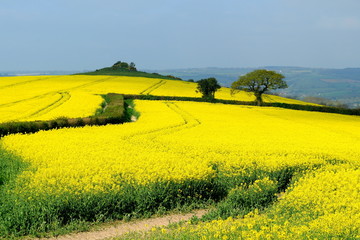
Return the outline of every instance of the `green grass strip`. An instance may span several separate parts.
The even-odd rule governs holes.
[[[22,170],[27,167],[27,164],[23,162],[21,158],[3,149],[3,148],[0,142],[0,190],[2,190],[3,185],[11,183]]]

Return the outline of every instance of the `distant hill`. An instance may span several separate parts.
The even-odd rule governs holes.
[[[283,96],[288,96],[295,97],[299,99],[303,99],[310,96],[319,98],[319,97],[342,102],[352,107],[360,107],[360,68],[329,69],[294,67],[272,66],[265,66],[267,67],[251,68],[198,68],[180,69],[158,70],[159,73],[167,75],[170,74],[181,78],[185,80],[189,79],[198,80],[203,78],[214,77],[224,86],[230,86],[232,82],[237,80],[239,76],[240,76],[256,69],[262,68],[270,70],[274,70],[282,73],[286,78],[289,88],[277,91],[277,93]]]
[[[163,79],[178,80],[183,80],[180,78],[178,78],[168,74],[167,76],[156,73],[151,73],[140,71],[137,70],[134,63],[129,64],[125,62],[118,61],[112,66],[99,69],[90,72],[78,73],[76,74],[87,75],[103,75],[124,76],[138,77],[157,78]]]

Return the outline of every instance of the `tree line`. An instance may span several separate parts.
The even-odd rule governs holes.
[[[233,82],[231,86],[231,94],[235,94],[240,91],[245,91],[253,93],[256,99],[256,104],[259,106],[263,105],[263,94],[276,89],[282,89],[288,87],[287,83],[282,79],[286,78],[281,74],[274,71],[267,70],[263,69],[258,69],[239,77],[237,81]],[[200,92],[203,98],[210,99],[215,99],[215,92],[221,87],[215,78],[208,78],[197,81],[198,86],[196,92]]]
[[[115,69],[124,69],[132,71],[137,71],[136,67],[134,62],[131,62],[130,64],[126,62],[118,61],[114,64],[113,64],[112,68]]]

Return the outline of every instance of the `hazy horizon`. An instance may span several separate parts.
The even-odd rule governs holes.
[[[331,70],[332,69],[337,70],[356,69],[360,69],[360,67],[356,67],[334,68],[311,67],[295,66],[259,66],[237,67],[224,67],[210,66],[205,67],[200,67],[194,68],[196,67],[180,68],[166,68],[162,69],[158,68],[157,69],[153,68],[154,69],[146,68],[138,68],[137,71],[143,71],[151,73],[151,72],[156,71],[163,72],[172,71],[192,70],[190,69],[196,70],[215,69],[224,70],[228,69],[229,70],[233,69],[234,70],[248,69],[275,68],[288,68],[311,69],[327,69]],[[51,75],[53,74],[57,75],[62,73],[67,74],[86,72],[93,71],[105,67],[109,67],[111,64],[108,66],[104,66],[92,69],[65,70],[50,70],[52,69],[46,70],[9,70],[0,70],[0,74],[13,73],[20,76],[23,75],[35,75],[39,74],[40,75],[48,73]]]
[[[126,1],[104,0],[56,0],[52,1],[38,0],[30,1],[22,0],[0,1],[0,26],[3,34],[0,40],[0,72],[13,71],[79,71],[92,70],[109,66],[118,60],[135,63],[139,69],[154,69],[158,70],[213,67],[226,68],[240,68],[268,66],[289,66],[319,68],[353,68],[360,67],[360,49],[357,44],[360,40],[360,1],[354,0],[313,1],[307,0],[262,0],[250,1],[240,0],[212,1],[198,0],[194,1],[184,0],[167,1],[163,0],[148,1],[142,0]]]

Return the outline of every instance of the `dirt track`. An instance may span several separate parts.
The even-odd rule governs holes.
[[[134,231],[145,231],[149,230],[153,227],[165,226],[169,224],[181,221],[188,220],[194,216],[200,217],[206,213],[206,210],[199,210],[192,213],[169,215],[167,216],[142,220],[120,224],[116,226],[106,228],[102,230],[88,232],[84,232],[73,234],[61,236],[54,238],[43,238],[39,240],[101,240],[119,236],[126,233]]]

